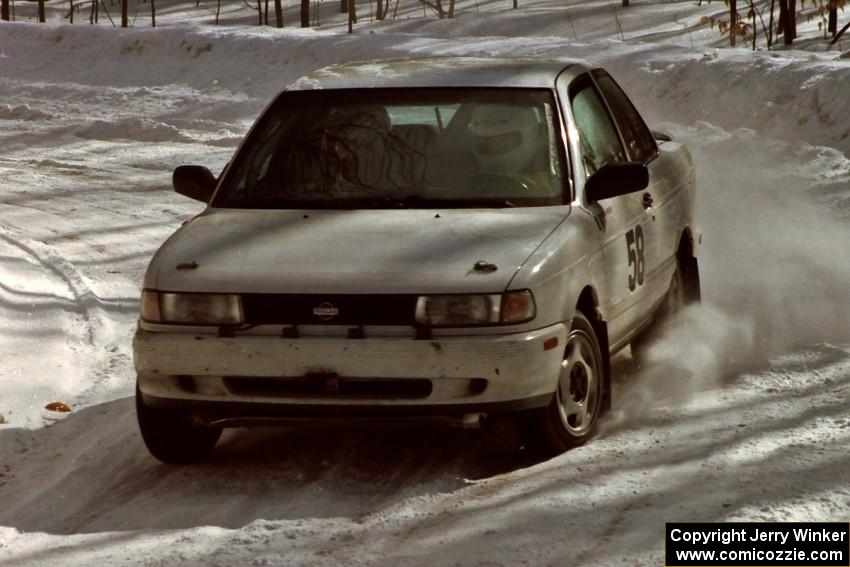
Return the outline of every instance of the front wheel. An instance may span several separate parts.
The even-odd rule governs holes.
[[[531,448],[549,455],[555,455],[583,444],[593,435],[602,409],[604,376],[603,359],[597,336],[591,324],[583,314],[577,313],[572,322],[553,400],[548,407],[534,410],[523,417],[523,431],[526,443]]]
[[[188,415],[177,411],[152,407],[145,404],[137,385],[136,392],[136,406],[138,422],[142,437],[150,453],[160,461],[171,464],[184,464],[198,461],[204,458],[212,451],[222,432],[221,428],[206,426],[194,422]]]

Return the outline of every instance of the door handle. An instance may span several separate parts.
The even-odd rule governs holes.
[[[654,202],[651,194],[647,192],[643,194],[643,208],[648,209],[652,207]]]

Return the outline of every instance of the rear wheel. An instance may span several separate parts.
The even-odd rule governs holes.
[[[565,350],[555,394],[549,407],[534,410],[524,416],[523,430],[526,446],[549,455],[558,454],[584,443],[594,434],[602,407],[604,377],[604,366],[598,339],[592,326],[583,314],[577,313],[573,319]]]
[[[172,464],[182,464],[196,462],[209,455],[222,433],[222,428],[207,426],[194,422],[189,415],[174,410],[157,408],[145,405],[137,385],[136,394],[136,406],[138,422],[144,442],[151,454],[160,461]]]

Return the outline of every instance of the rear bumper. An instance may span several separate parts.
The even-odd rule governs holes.
[[[286,418],[457,415],[467,413],[489,413],[527,409],[548,404],[557,382],[567,334],[566,326],[559,324],[529,332],[507,335],[441,337],[429,340],[395,337],[356,339],[321,337],[292,339],[261,335],[242,335],[230,338],[188,333],[137,331],[134,343],[134,357],[140,393],[145,404],[159,407],[176,406],[199,411],[212,419],[259,418]]]

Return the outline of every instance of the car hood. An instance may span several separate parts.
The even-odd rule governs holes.
[[[513,209],[439,210],[268,210],[211,209],[187,223],[165,243],[153,259],[144,286],[169,291],[208,291],[254,293],[415,293],[502,292],[528,257],[568,214],[568,206]],[[497,266],[494,272],[473,269],[480,260]]]

